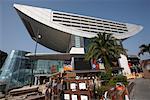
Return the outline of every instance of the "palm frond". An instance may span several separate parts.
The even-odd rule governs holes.
[[[99,33],[97,36],[91,39],[91,43],[88,45],[91,45],[87,47],[89,47],[88,50],[88,51],[85,56],[85,59],[93,59],[93,58],[97,59],[101,58],[105,59],[104,63],[106,64],[107,62],[107,66],[110,65],[111,61],[110,63],[109,57],[111,56],[111,58],[118,58],[122,52],[123,55],[125,51],[122,47],[123,46],[118,45],[117,40],[117,39],[112,36],[112,34],[103,33]]]
[[[146,45],[147,44],[143,44],[139,46],[140,50],[140,53],[139,51],[138,56],[143,55],[145,54],[143,53],[147,53],[146,52],[150,54],[150,44]]]

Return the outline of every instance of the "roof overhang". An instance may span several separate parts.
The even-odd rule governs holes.
[[[44,24],[32,18],[17,10],[18,13],[22,20],[30,35],[32,39],[36,41],[42,45],[46,47],[59,52],[64,52],[62,53],[66,52],[67,48],[69,44],[70,38],[71,35],[59,30],[55,29]],[[41,38],[39,39],[35,38],[39,36],[38,35],[41,35]]]
[[[70,40],[70,36],[72,35],[76,35],[82,37],[91,38],[98,35],[95,33],[82,31],[75,28],[71,28],[61,24],[53,22],[51,14],[52,14],[52,10],[50,9],[41,8],[37,7],[30,6],[17,4],[14,4],[14,8],[17,10],[18,14],[22,20],[28,31],[33,40],[34,40],[45,46],[56,51],[64,53],[67,51]],[[116,33],[116,35],[114,32],[113,36],[118,39],[122,39],[122,40],[130,37],[136,34],[142,30],[143,28],[143,27],[139,25],[124,23],[127,25],[128,31],[128,32],[120,34]],[[39,33],[42,37],[41,39],[37,41],[37,39],[36,38]]]
[[[84,54],[76,54],[62,53],[57,54],[51,53],[36,53],[38,54],[33,53],[30,53],[26,54],[26,57],[29,57],[30,59],[43,60],[64,60],[62,61],[67,60],[69,60],[73,57],[77,58],[76,57],[80,58],[78,57],[83,58],[84,56]]]

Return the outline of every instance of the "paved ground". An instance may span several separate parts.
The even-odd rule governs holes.
[[[135,86],[134,86],[132,91],[130,95],[130,100],[150,100],[150,79],[145,79],[141,78],[139,79],[135,79]]]

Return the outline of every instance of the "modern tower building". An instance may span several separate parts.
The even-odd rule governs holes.
[[[68,53],[64,55],[71,54],[78,54],[76,55],[82,54],[80,55],[85,54],[89,39],[95,36],[99,33],[105,32],[108,33],[113,34],[114,37],[121,40],[124,40],[132,36],[141,31],[143,27],[142,26],[133,24],[125,23],[98,18],[69,13],[51,10],[51,9],[42,8],[30,6],[17,4],[14,4],[14,8],[16,9],[18,14],[23,22],[29,33],[32,39],[36,41],[46,47],[61,53]],[[42,38],[38,39],[37,38],[39,34]],[[60,54],[60,59],[62,55],[63,54]],[[75,61],[77,59],[71,59]]]

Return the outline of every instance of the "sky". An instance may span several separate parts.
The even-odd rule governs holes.
[[[126,40],[123,43],[124,48],[128,50],[127,53],[130,55],[137,55],[140,50],[139,51],[139,46],[142,44],[149,44],[150,42],[150,0],[0,0],[0,50],[2,50],[8,53],[12,50],[22,50],[32,52],[34,52],[35,46],[35,41],[32,40],[27,31],[21,20],[17,14],[17,13],[13,7],[14,2],[15,3],[34,6],[48,8],[54,10],[62,11],[72,13],[84,15],[106,19],[116,21],[141,25],[144,27],[142,31]],[[42,45],[38,44],[38,47],[37,52],[52,53],[54,53],[54,51],[42,46]],[[150,59],[150,55],[146,53],[142,57],[141,55],[141,59]]]

